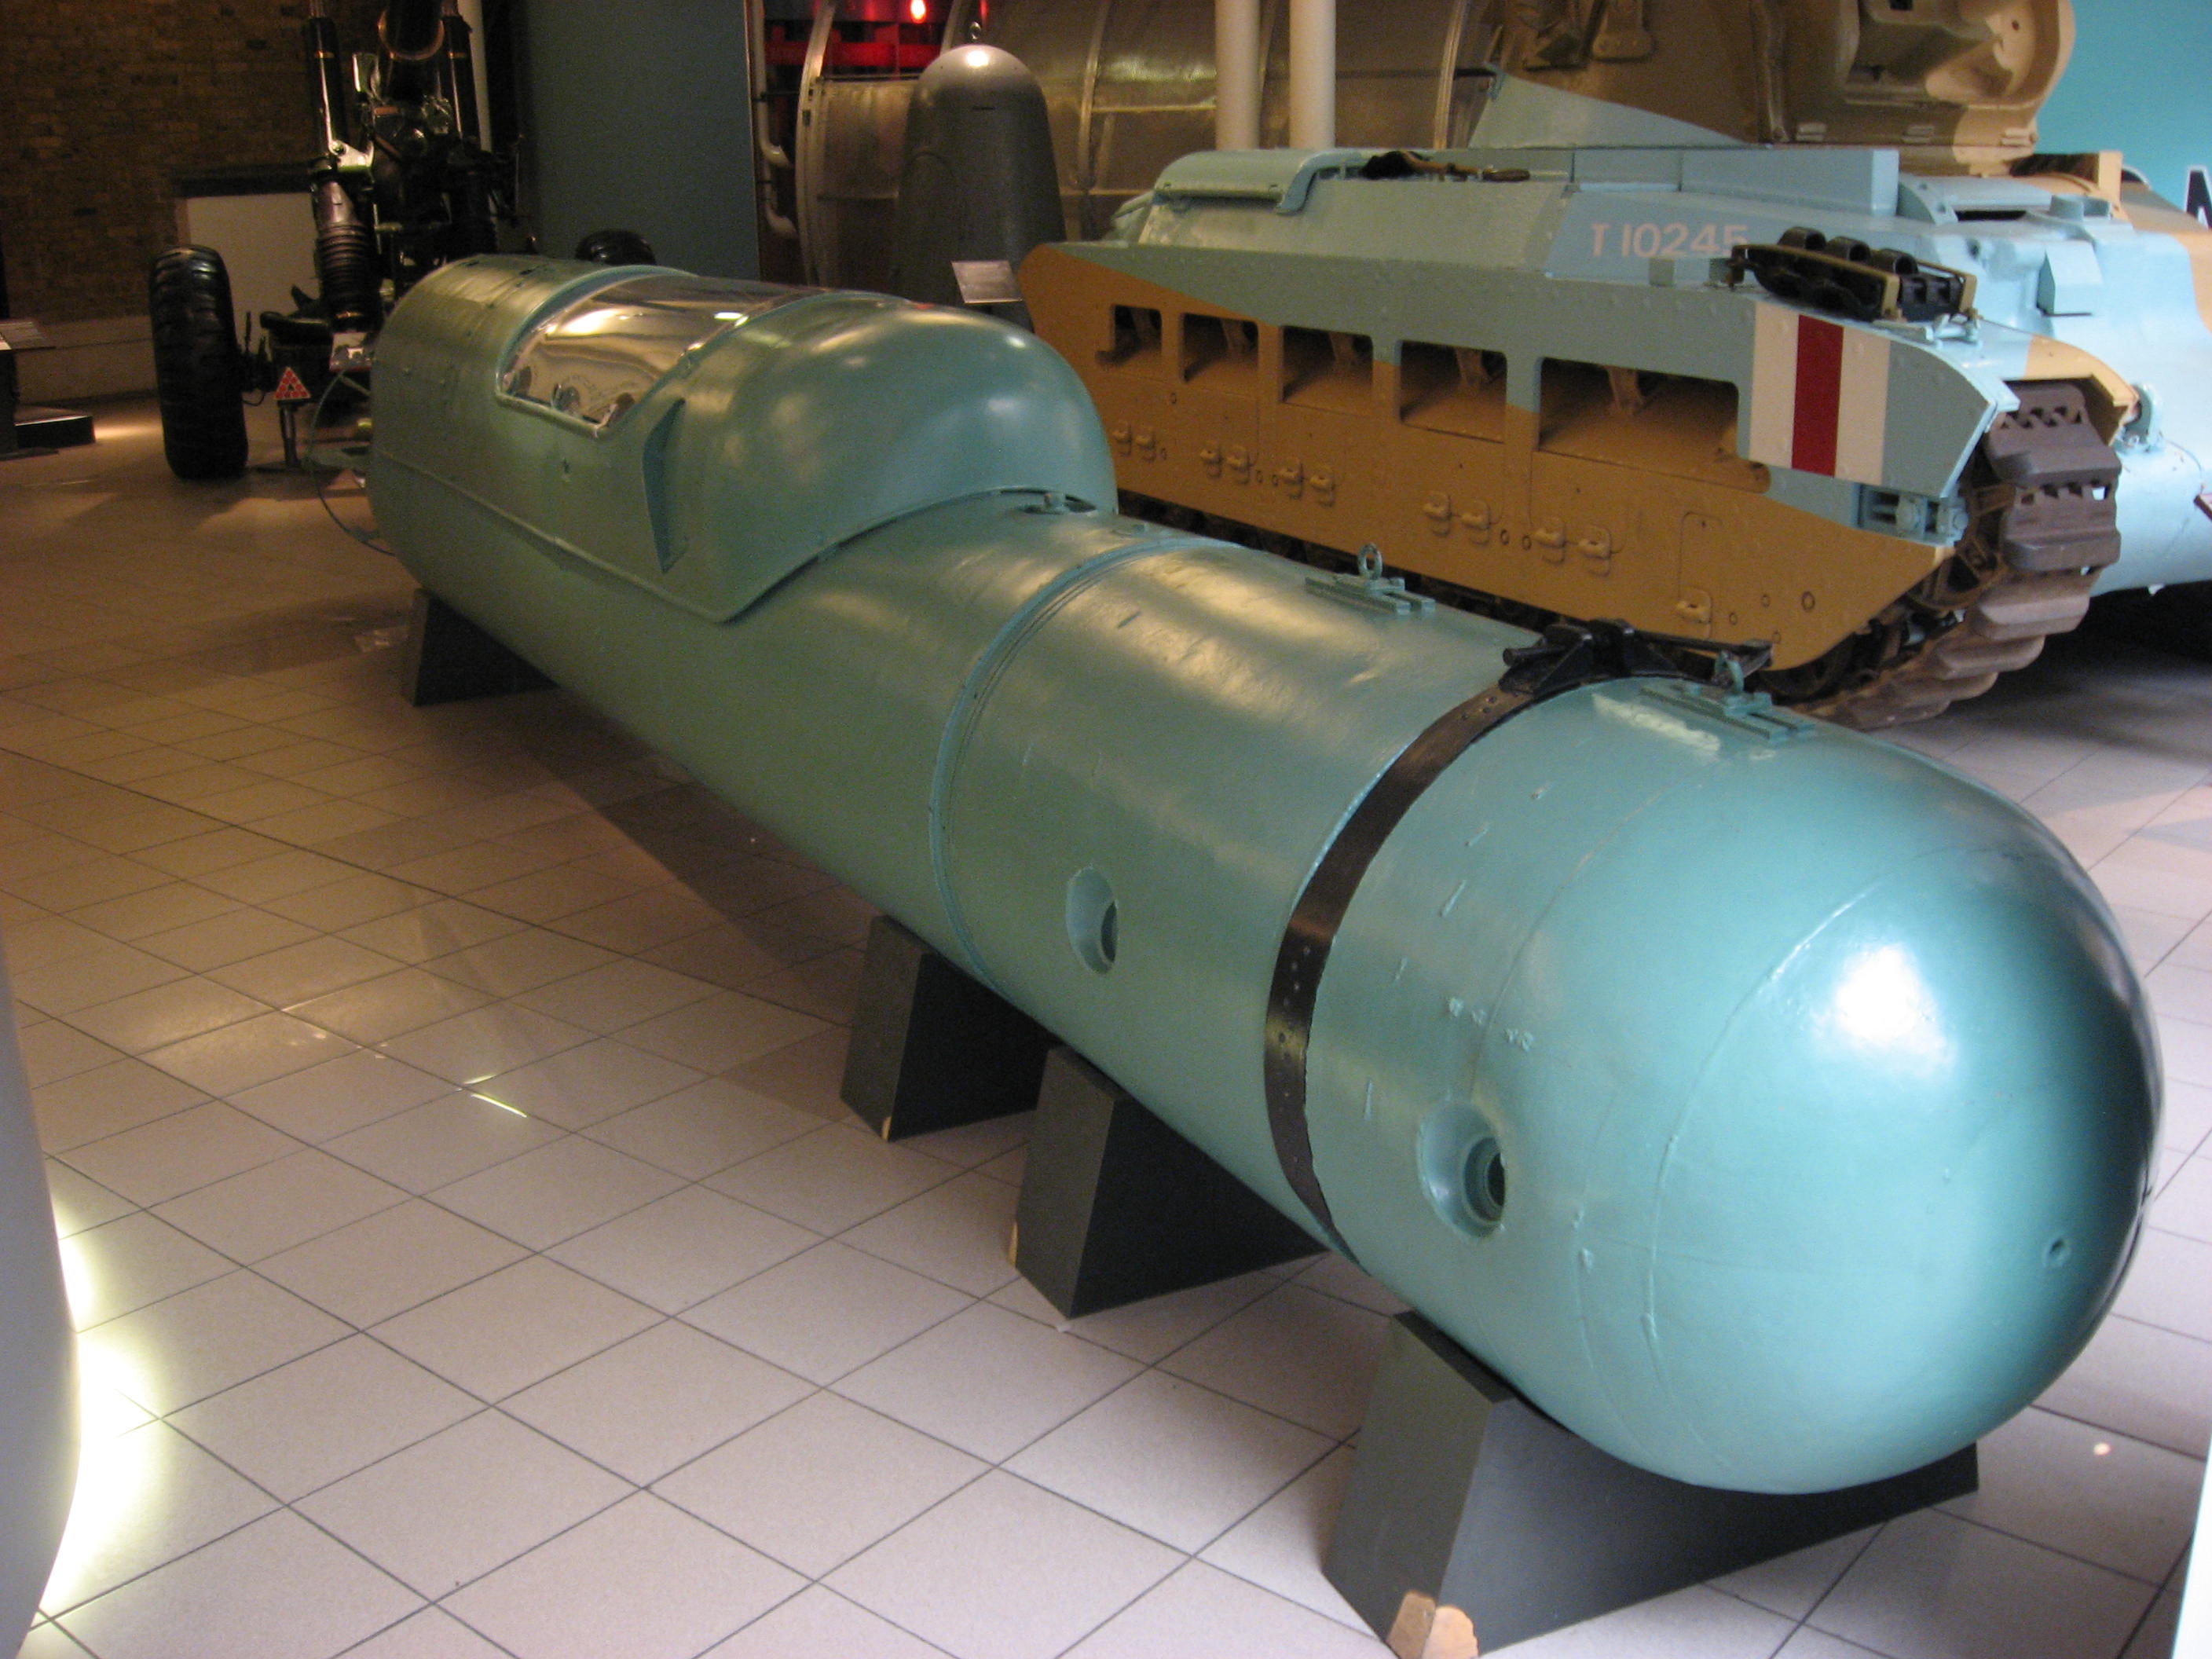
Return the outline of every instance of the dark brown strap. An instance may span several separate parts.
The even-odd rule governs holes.
[[[1438,776],[1478,738],[1536,700],[1541,693],[1492,687],[1439,717],[1404,750],[1364,796],[1319,861],[1298,900],[1279,952],[1270,989],[1264,1054],[1265,1089],[1273,1139],[1284,1176],[1339,1252],[1352,1257],[1315,1172],[1307,1113],[1307,1060],[1312,1019],[1322,980],[1337,933],[1369,867],[1407,813]]]
[[[1263,1050],[1264,1085],[1272,1136],[1284,1176],[1338,1251],[1352,1258],[1315,1171],[1308,1114],[1308,1052],[1317,994],[1336,935],[1370,866],[1407,813],[1440,775],[1481,737],[1522,709],[1583,685],[1632,678],[1692,679],[1685,664],[1700,671],[1694,678],[1742,687],[1746,678],[1765,667],[1771,653],[1767,644],[1736,645],[1644,633],[1621,622],[1554,623],[1530,644],[1504,652],[1505,672],[1494,685],[1440,716],[1404,750],[1369,790],[1321,858],[1298,900],[1279,952],[1270,990]]]

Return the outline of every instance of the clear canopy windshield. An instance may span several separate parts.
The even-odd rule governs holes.
[[[635,404],[692,349],[724,330],[767,311],[826,290],[666,274],[635,277],[596,289],[549,316],[523,337],[501,378],[502,389],[512,396],[546,406],[596,426],[605,426]]]

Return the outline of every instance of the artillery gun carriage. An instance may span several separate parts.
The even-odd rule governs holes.
[[[294,290],[295,310],[260,314],[261,337],[250,351],[240,346],[228,274],[221,253],[206,246],[176,247],[157,257],[149,273],[149,301],[166,455],[173,471],[184,479],[232,478],[244,471],[247,453],[243,398],[273,392],[321,399],[339,372],[349,372],[353,396],[365,384],[374,337],[388,310],[428,272],[456,259],[497,250],[502,227],[515,226],[513,157],[492,153],[478,103],[471,32],[455,0],[391,0],[377,23],[377,51],[345,54],[327,0],[308,0],[302,33],[316,105],[319,147],[310,180],[315,229],[316,295]],[[577,255],[600,263],[650,263],[653,252],[636,233],[611,228],[586,236]]]

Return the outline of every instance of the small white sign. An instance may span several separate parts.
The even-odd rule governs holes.
[[[1020,302],[1023,298],[1010,261],[1000,259],[975,261],[952,261],[952,269],[964,304],[977,306]]]

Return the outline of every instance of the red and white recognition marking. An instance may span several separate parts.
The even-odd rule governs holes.
[[[1890,372],[1890,343],[1883,336],[1869,330],[1847,326],[1771,303],[1758,304],[1747,457],[1754,461],[1871,484],[1882,483]]]
[[[274,392],[275,400],[280,404],[313,402],[313,396],[294,369],[288,366],[283,370]]]

